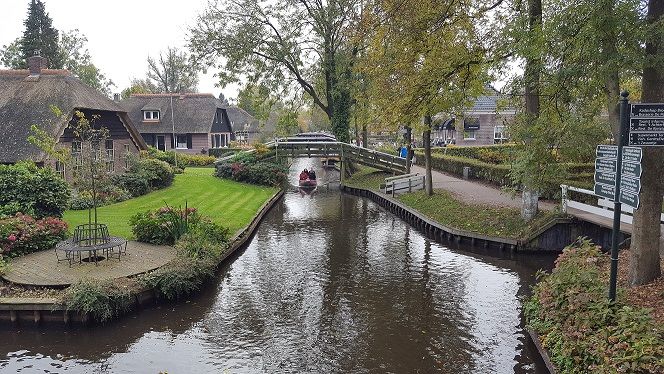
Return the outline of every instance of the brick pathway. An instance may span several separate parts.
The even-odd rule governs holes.
[[[433,170],[432,171],[433,188],[446,190],[452,193],[463,201],[469,203],[521,209],[521,197],[518,193],[514,198],[509,194],[497,188],[480,183],[455,177]],[[553,210],[558,205],[551,202],[546,202],[540,201],[540,209],[549,210]],[[415,165],[411,166],[411,173],[418,173],[425,176],[425,168]]]
[[[106,259],[99,262],[97,267],[92,263],[75,263],[70,267],[67,261],[57,262],[54,250],[41,251],[17,258],[11,261],[9,271],[2,277],[8,281],[25,285],[48,286],[66,286],[85,278],[89,279],[108,280],[139,274],[161,267],[175,257],[175,248],[166,246],[158,246],[132,241],[127,244],[127,254],[122,256],[119,262],[116,258]]]

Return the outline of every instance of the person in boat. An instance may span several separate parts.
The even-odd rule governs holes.
[[[316,174],[314,170],[312,169],[308,171],[308,176],[309,180],[314,181],[316,181]]]
[[[309,179],[309,173],[307,169],[305,169],[300,173],[299,178],[300,181],[305,181]]]

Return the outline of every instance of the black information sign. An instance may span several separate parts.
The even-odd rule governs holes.
[[[636,178],[632,178],[625,176],[621,176],[621,191],[624,190],[629,190],[639,194],[641,187],[640,179]]]
[[[664,146],[664,103],[646,103],[642,104],[631,104],[631,114],[630,123],[629,144],[639,146]]]
[[[618,147],[614,145],[598,145],[596,150],[596,154],[597,158],[606,158],[617,159]]]
[[[645,103],[641,104],[631,104],[631,117],[651,118],[655,118],[664,117],[664,103]]]
[[[623,161],[622,165],[621,166],[621,174],[624,176],[632,178],[640,178],[642,171],[641,165],[640,163],[636,163],[628,162]]]
[[[636,192],[628,190],[622,190],[620,194],[620,202],[624,204],[628,205],[634,208],[638,208],[640,201],[638,192]]]
[[[660,133],[651,132],[645,133],[641,133],[631,132],[629,135],[629,141],[630,145],[649,146],[659,146],[664,145],[664,132]]]
[[[597,158],[595,164],[595,168],[596,172],[600,172],[609,173],[613,172],[614,174],[617,170],[617,160],[615,159],[607,159]]]
[[[629,147],[625,146],[627,147],[623,147],[623,151],[622,158],[623,162],[631,162],[640,163],[642,159],[642,149],[639,147]]]

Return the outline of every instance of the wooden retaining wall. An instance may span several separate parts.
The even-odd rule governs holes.
[[[441,242],[454,242],[459,244],[504,250],[516,251],[519,245],[519,241],[514,239],[495,237],[479,234],[446,226],[434,221],[406,206],[397,200],[370,190],[362,189],[343,185],[341,191],[368,198],[397,216],[412,226],[424,233],[428,237]]]
[[[20,326],[29,325],[38,326],[50,324],[57,324],[87,326],[91,321],[89,315],[75,311],[70,311],[56,299],[52,298],[0,298],[0,324],[10,324],[14,326]],[[236,233],[230,242],[228,251],[226,251],[219,263],[220,265],[242,247],[247,244],[265,215],[279,200],[285,192],[280,190],[261,206],[258,212],[247,226]],[[133,294],[134,302],[133,310],[139,311],[143,308],[149,307],[160,301],[154,289],[142,289]]]

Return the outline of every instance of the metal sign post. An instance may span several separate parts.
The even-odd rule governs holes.
[[[625,134],[628,129],[630,116],[630,110],[628,100],[628,92],[624,91],[621,93],[620,106],[620,126],[618,138],[616,139],[617,147],[617,155],[615,176],[616,180],[613,199],[614,203],[614,213],[612,235],[611,262],[610,273],[609,296],[609,301],[613,303],[616,298],[618,263],[619,250],[618,245],[620,226],[620,222],[622,206],[620,197],[623,154],[623,147],[625,138]]]

